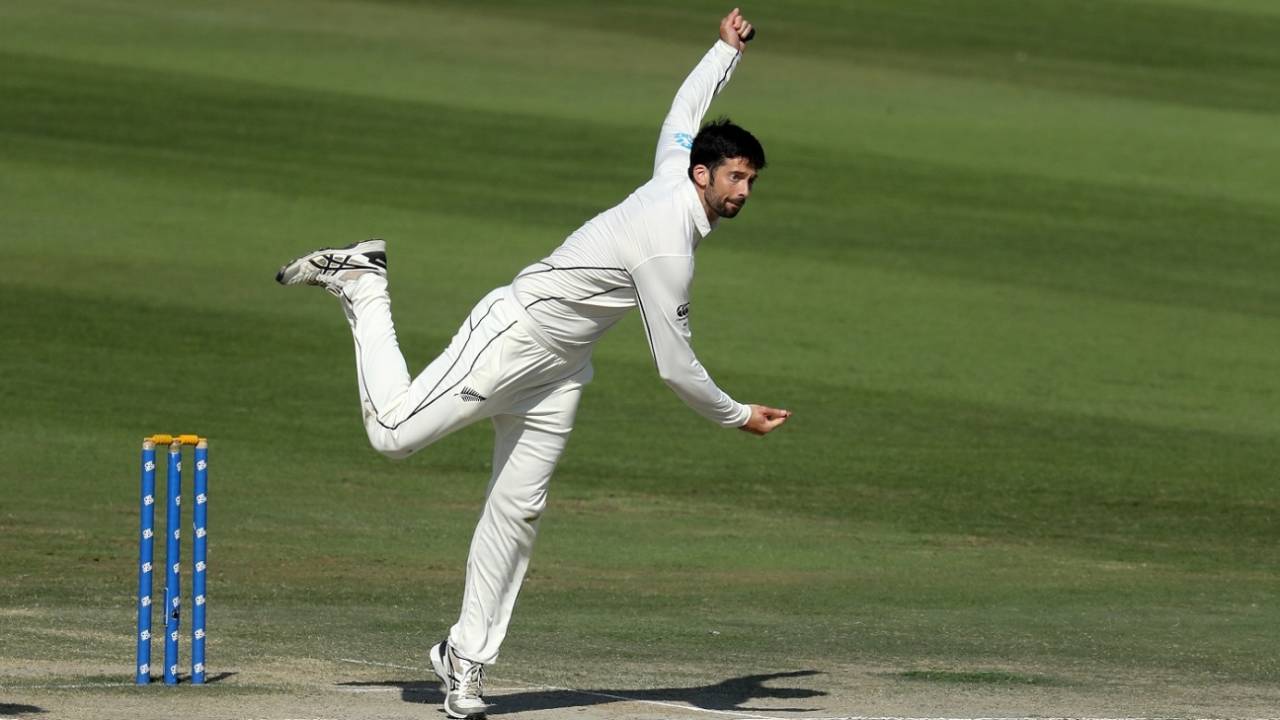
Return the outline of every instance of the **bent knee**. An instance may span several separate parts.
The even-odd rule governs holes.
[[[397,432],[379,427],[377,428],[370,428],[367,434],[371,445],[377,452],[392,460],[400,460],[408,457],[417,449],[405,444]]]
[[[534,504],[527,504],[522,507],[520,516],[523,521],[530,523],[535,523],[540,519],[545,509],[545,502]]]
[[[491,501],[498,505],[508,517],[518,518],[526,522],[536,522],[546,509],[547,495],[544,489],[524,492],[514,491],[497,491],[491,497]]]

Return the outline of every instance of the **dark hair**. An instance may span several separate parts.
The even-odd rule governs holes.
[[[762,170],[766,164],[764,151],[760,143],[750,132],[735,124],[727,116],[712,121],[703,126],[693,141],[690,158],[689,175],[692,179],[692,168],[697,165],[705,165],[712,173],[729,158],[742,157],[757,171]]]

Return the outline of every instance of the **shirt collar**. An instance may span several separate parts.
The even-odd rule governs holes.
[[[686,191],[686,197],[700,238],[704,238],[714,229],[715,224],[709,221],[706,214],[705,209],[698,194],[697,189],[692,180],[685,183]]]

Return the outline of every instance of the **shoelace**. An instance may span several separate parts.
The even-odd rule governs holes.
[[[471,699],[481,699],[484,680],[484,665],[477,663],[466,663],[466,667],[458,674],[457,691],[461,697]]]

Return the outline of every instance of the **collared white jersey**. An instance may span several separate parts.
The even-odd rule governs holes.
[[[695,187],[687,174],[692,141],[711,102],[731,77],[741,55],[730,45],[718,40],[682,84],[663,124],[657,148],[652,178],[618,205],[590,219],[549,256],[521,271],[511,285],[513,294],[546,338],[567,351],[580,351],[592,345],[630,309],[639,306],[653,357],[660,376],[685,403],[708,419],[728,427],[740,427],[750,418],[750,409],[718,389],[696,357],[690,344],[689,293],[694,271],[694,252],[700,240],[713,230]]]

